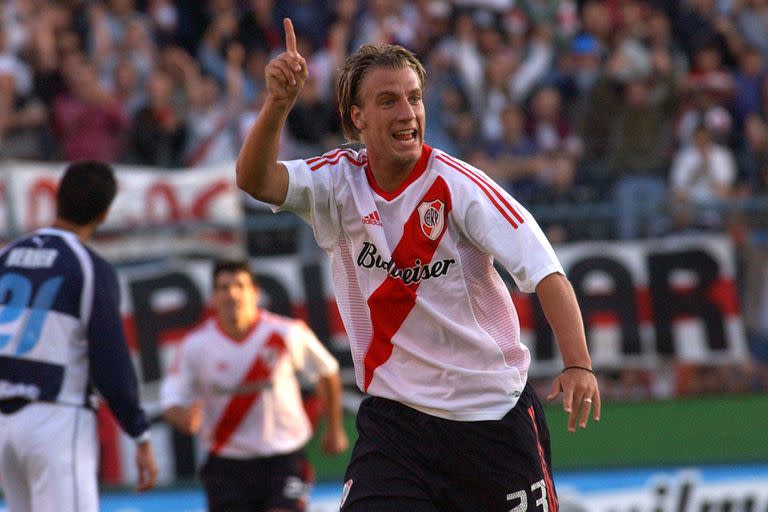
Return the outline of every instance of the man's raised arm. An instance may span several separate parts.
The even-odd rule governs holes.
[[[286,18],[284,22],[286,42],[286,51],[269,62],[265,69],[267,96],[254,124],[247,135],[239,155],[236,168],[237,186],[257,199],[272,204],[281,205],[285,200],[288,188],[288,177],[286,168],[277,162],[280,137],[289,112],[304,84],[308,73],[307,63],[297,50],[296,38],[291,20]]]

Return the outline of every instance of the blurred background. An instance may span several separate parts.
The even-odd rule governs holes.
[[[337,68],[362,42],[396,42],[414,51],[426,65],[427,142],[484,170],[533,213],[549,236],[579,296],[604,400],[602,423],[568,435],[560,404],[547,406],[562,510],[768,510],[768,161],[768,0],[4,0],[0,5],[0,245],[18,234],[52,222],[56,179],[68,160],[98,158],[115,164],[122,189],[95,246],[120,268],[124,316],[160,461],[162,489],[141,499],[121,492],[134,481],[132,442],[121,435],[106,409],[101,411],[101,470],[105,510],[202,510],[195,470],[202,456],[195,441],[172,431],[159,418],[156,390],[180,338],[208,314],[210,259],[224,255],[249,257],[261,282],[268,309],[304,318],[342,363],[349,434],[359,400],[346,339],[332,295],[328,265],[307,227],[291,214],[276,214],[236,190],[233,163],[264,98],[264,65],[283,48],[282,17],[292,18],[310,74],[283,133],[280,159],[309,158],[343,144],[335,97]],[[533,354],[531,378],[544,395],[562,362],[535,297],[519,293],[507,280],[520,316],[522,338]],[[309,447],[319,482],[311,510],[334,510],[347,457],[325,459],[313,444]]]

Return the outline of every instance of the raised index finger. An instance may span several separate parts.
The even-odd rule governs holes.
[[[286,50],[289,54],[294,55],[298,55],[297,49],[296,38],[291,20],[288,18],[284,18],[284,27],[286,43]]]

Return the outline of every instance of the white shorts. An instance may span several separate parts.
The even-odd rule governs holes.
[[[98,439],[95,413],[86,408],[44,403],[32,403],[12,414],[0,414],[0,478],[9,512],[55,511],[66,512],[98,512],[97,462],[98,458]]]

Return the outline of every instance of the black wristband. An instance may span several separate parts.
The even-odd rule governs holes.
[[[563,369],[561,373],[565,373],[568,370],[573,369],[577,369],[581,370],[586,371],[594,375],[595,375],[595,372],[590,368],[579,366],[568,366]]]

